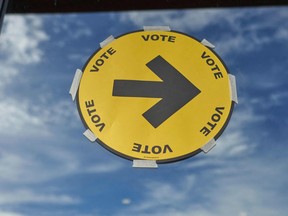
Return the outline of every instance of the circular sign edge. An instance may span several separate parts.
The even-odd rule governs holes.
[[[202,148],[200,148],[186,154],[180,155],[182,156],[173,157],[168,159],[164,159],[156,160],[157,164],[171,163],[176,162],[187,159],[196,155],[202,152]],[[106,144],[102,141],[95,135],[96,136],[96,140],[94,140],[104,148],[115,155],[127,160],[133,161],[134,160],[148,160],[146,159],[133,157],[126,154],[120,152],[112,148],[108,145]],[[234,109],[235,102],[231,99],[231,104],[230,108],[229,113],[225,122],[214,138],[215,141],[220,137],[225,130],[228,125],[233,113]],[[85,128],[90,130],[92,132],[84,119],[80,108],[79,99],[79,92],[78,90],[76,96],[76,100],[77,110],[79,115],[82,123]],[[226,71],[229,76],[230,72],[225,63],[219,55],[211,48],[204,45],[202,46],[204,46],[210,50],[219,60],[222,64]],[[87,60],[82,68],[83,73],[91,60],[102,48],[103,47],[99,47],[98,49],[91,54]],[[172,32],[180,34],[188,37],[200,43],[201,43],[201,41],[194,37],[185,33],[179,31],[171,30],[168,32]],[[138,30],[125,33],[114,38],[117,39],[126,35],[135,33],[140,32],[145,32],[145,30],[141,29],[143,30]],[[204,144],[203,143],[202,147],[206,145]],[[79,85],[80,87],[81,79],[80,81]]]

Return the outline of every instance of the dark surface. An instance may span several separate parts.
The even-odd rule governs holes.
[[[0,0],[0,33],[1,31],[3,21],[4,15],[6,11],[8,0]]]
[[[278,0],[276,1],[270,0],[206,0],[208,1],[202,0],[83,0],[16,0],[10,0],[8,6],[7,13],[52,13],[75,12],[83,12],[106,11],[140,10],[161,9],[174,9],[197,8],[234,7],[259,6],[275,6],[286,5],[288,4],[288,0]]]

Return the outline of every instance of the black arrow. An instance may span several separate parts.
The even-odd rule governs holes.
[[[199,94],[201,91],[188,80],[176,69],[163,58],[159,55],[145,65],[156,74],[163,81],[148,81],[126,80],[115,80],[113,90],[113,96],[132,97],[163,98],[143,114],[144,118],[155,128],[156,128],[185,105],[187,103]]]

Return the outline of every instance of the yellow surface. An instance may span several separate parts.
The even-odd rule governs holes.
[[[191,153],[203,146],[219,132],[227,120],[231,107],[229,78],[225,67],[216,55],[209,49],[194,39],[186,35],[176,32],[146,31],[139,31],[122,36],[113,41],[93,55],[86,66],[80,84],[78,101],[82,116],[89,128],[100,140],[116,152],[123,154],[127,157],[143,159],[168,160]],[[157,98],[119,97],[112,96],[114,79],[128,80],[161,81],[146,65],[149,61],[160,55],[200,90],[202,92],[194,98],[159,126],[155,128],[141,115],[162,99]],[[209,122],[214,123],[211,119],[216,107],[224,107],[223,114],[214,129],[206,137],[200,130]],[[100,126],[96,127],[88,113],[84,102],[94,100],[96,113],[101,119],[98,123],[104,123],[105,127],[100,131]],[[223,77],[216,79],[211,68],[201,56],[205,51],[221,70]],[[98,72],[90,72],[91,68],[105,51],[109,58],[102,57],[104,64],[100,66]],[[164,39],[146,41],[141,37],[149,34],[166,35]],[[140,152],[135,151],[135,143],[142,145]],[[164,145],[169,145],[173,152],[168,149],[163,153]],[[175,37],[173,42],[168,42],[168,36]],[[162,152],[158,153],[160,147],[154,147],[155,155],[151,150],[154,146],[160,146]],[[110,48],[115,51],[112,55],[106,52]]]

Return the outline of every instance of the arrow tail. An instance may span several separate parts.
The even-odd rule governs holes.
[[[162,88],[163,82],[153,81],[123,80],[114,80],[114,84],[112,96],[131,97],[139,97],[156,98],[160,98],[162,97],[161,92],[163,88],[163,86]]]

